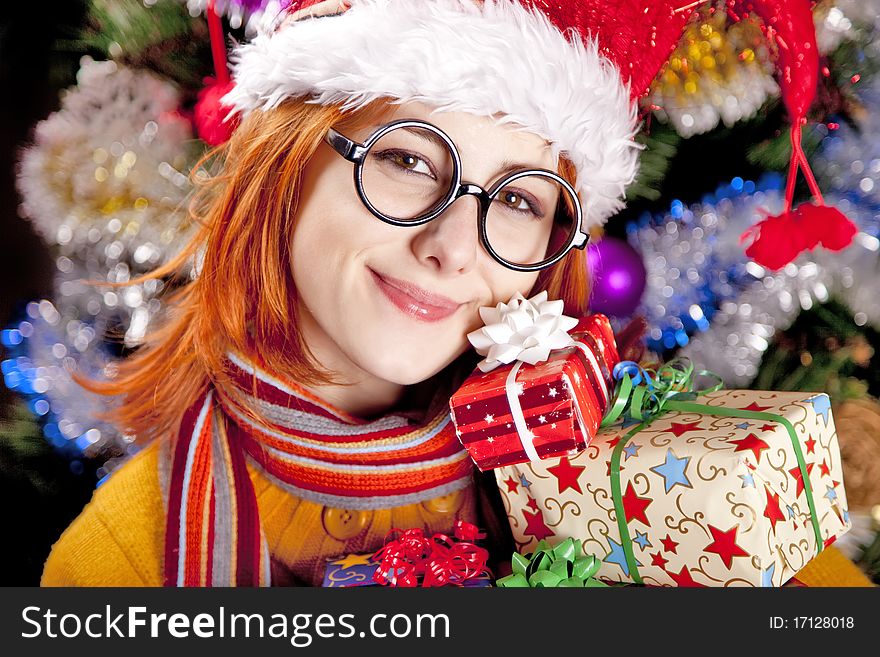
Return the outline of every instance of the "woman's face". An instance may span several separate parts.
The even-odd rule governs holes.
[[[469,195],[460,199],[430,223],[413,227],[395,227],[376,218],[361,203],[353,182],[353,165],[323,143],[306,169],[291,250],[292,275],[300,298],[301,327],[306,343],[319,363],[349,384],[375,380],[403,386],[424,381],[445,367],[470,346],[465,334],[481,325],[478,308],[506,301],[516,292],[530,292],[538,274],[516,272],[500,265],[485,252],[478,238],[478,201]],[[426,121],[440,128],[453,140],[462,158],[462,180],[487,188],[512,168],[556,169],[557,163],[544,139],[497,123],[492,119],[454,112],[431,113],[430,108],[417,102],[398,105],[385,122],[406,118]],[[379,125],[344,134],[361,144]]]

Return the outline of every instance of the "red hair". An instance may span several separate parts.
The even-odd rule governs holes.
[[[252,113],[237,129],[228,143],[205,156],[204,163],[222,159],[222,173],[207,180],[195,180],[200,188],[191,211],[202,227],[178,257],[151,273],[148,277],[176,277],[190,258],[201,260],[197,277],[180,285],[166,301],[167,314],[158,328],[149,333],[142,347],[118,363],[113,377],[102,382],[77,378],[89,390],[120,399],[108,416],[123,431],[135,434],[140,442],[175,431],[184,412],[210,384],[228,390],[224,362],[228,350],[251,356],[256,354],[280,376],[311,386],[332,382],[332,373],[322,369],[312,356],[298,329],[296,288],[289,267],[289,237],[293,232],[304,170],[331,126],[344,133],[379,123],[390,110],[386,103],[376,102],[353,112],[291,99],[272,111]],[[589,293],[585,252],[574,250],[558,265],[540,274],[535,289],[547,289],[551,297],[564,299],[568,315],[585,314]],[[574,184],[574,166],[562,158],[559,174]]]

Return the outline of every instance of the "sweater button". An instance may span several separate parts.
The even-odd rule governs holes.
[[[422,506],[429,512],[435,514],[447,515],[455,513],[462,506],[463,500],[463,493],[459,490],[439,497],[433,498],[422,503]]]
[[[344,541],[353,538],[362,532],[367,525],[369,518],[369,513],[361,511],[325,507],[322,514],[322,522],[326,533],[338,540]]]

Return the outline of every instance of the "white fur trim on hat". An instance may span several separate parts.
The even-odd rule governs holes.
[[[556,154],[563,153],[575,164],[587,228],[601,224],[622,207],[625,189],[635,176],[638,168],[637,111],[616,66],[599,53],[595,40],[568,39],[542,14],[511,0],[353,0],[351,9],[337,16],[300,20],[238,47],[232,55],[236,85],[223,102],[241,112],[271,109],[290,97],[307,97],[317,103],[356,108],[379,98],[423,102],[445,111],[461,111],[483,116],[501,115],[499,120],[527,129],[550,141]]]

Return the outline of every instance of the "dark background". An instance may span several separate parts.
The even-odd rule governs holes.
[[[0,180],[0,328],[4,328],[22,312],[24,303],[50,295],[54,266],[48,249],[18,213],[19,202],[14,183],[17,153],[30,137],[34,124],[59,106],[59,90],[74,84],[80,52],[58,50],[55,46],[74,37],[85,16],[85,6],[80,0],[49,0],[38,2],[6,2],[0,10]],[[39,464],[38,477],[22,465],[20,450],[5,442],[0,442],[0,561],[0,585],[36,585],[51,545],[89,499],[96,480],[93,468],[86,467],[78,476],[72,472],[66,459],[54,453],[38,433],[22,437],[27,441],[28,464]],[[0,382],[0,424],[11,417],[14,395]],[[7,357],[0,346],[0,360]]]

